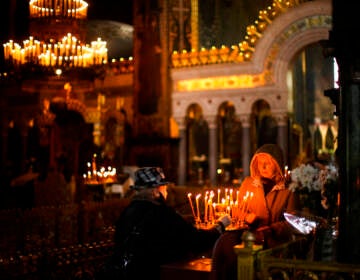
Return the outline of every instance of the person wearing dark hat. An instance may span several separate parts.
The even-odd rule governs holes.
[[[215,226],[208,230],[200,230],[186,220],[171,207],[166,204],[167,192],[167,185],[171,183],[166,181],[165,176],[161,168],[157,167],[146,167],[138,169],[135,173],[135,185],[131,187],[135,192],[129,205],[122,213],[117,221],[114,239],[115,245],[115,249],[112,262],[117,268],[114,272],[119,279],[160,279],[160,266],[163,264],[185,259],[189,257],[194,257],[212,248],[217,239],[231,222],[231,218],[227,215],[220,218]]]
[[[246,200],[246,204],[244,216],[245,222],[248,226],[250,231],[254,233],[258,244],[262,244],[264,248],[273,247],[282,243],[290,241],[294,236],[295,232],[291,225],[285,221],[284,212],[292,213],[300,209],[298,195],[287,188],[284,173],[284,159],[282,150],[277,144],[264,144],[256,151],[251,160],[250,165],[250,176],[246,177],[239,188],[238,195],[238,201]],[[236,256],[233,250],[233,246],[242,242],[241,238],[241,234],[227,233],[219,239],[214,248],[212,279],[236,279]]]

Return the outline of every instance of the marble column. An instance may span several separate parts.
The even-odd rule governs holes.
[[[210,184],[212,185],[216,185],[216,172],[218,159],[217,138],[217,124],[216,120],[217,120],[216,116],[204,116],[204,119],[207,121],[209,129],[209,153],[208,157],[209,175]]]
[[[99,108],[94,113],[93,134],[93,143],[98,146],[101,146],[101,139],[103,131],[103,129],[101,121],[101,112]]]
[[[240,119],[242,126],[242,140],[241,138],[242,144],[242,158],[243,176],[249,176],[250,172],[250,171],[249,167],[251,158],[250,160],[251,147],[250,142],[251,142],[250,135],[250,115],[246,114],[242,115],[238,115],[239,120]]]
[[[359,34],[360,30],[360,26],[358,22],[358,10],[356,1],[345,2],[340,0],[333,0],[333,29],[330,33],[330,39],[329,50],[336,58],[339,68],[339,79],[340,93],[337,97],[339,116],[338,150],[336,155],[339,166],[340,183],[339,188],[340,193],[339,226],[339,233],[337,243],[337,260],[341,262],[360,264],[360,244],[359,240],[360,232],[360,108],[360,41],[359,37],[351,34]]]
[[[2,126],[1,134],[2,138],[1,157],[0,167],[1,165],[0,173],[5,175],[6,171],[5,169],[7,160],[8,142],[8,127],[5,125]]]
[[[180,137],[179,146],[179,155],[178,170],[178,174],[177,185],[181,186],[186,184],[186,170],[187,154],[186,149],[187,151],[186,134],[186,122],[185,117],[180,117],[175,120],[178,125],[179,129],[179,139]]]
[[[278,145],[282,148],[284,155],[284,164],[288,166],[288,116],[286,112],[281,112],[283,113],[277,113],[273,115],[276,119],[278,127],[278,132],[277,141]]]
[[[28,128],[27,126],[23,126],[22,128],[21,126],[21,135],[22,147],[21,164],[21,169],[26,171],[28,170],[25,170],[27,166],[27,154],[28,146],[27,148],[28,140]]]
[[[356,83],[360,80],[360,75],[358,74],[358,80],[348,84],[345,84],[341,91],[341,109],[339,127],[339,146],[337,156],[339,161],[340,181],[340,211],[339,234],[339,243],[343,246],[339,246],[338,256],[341,261],[360,264],[360,255],[358,254],[360,249],[360,243],[353,241],[358,239],[360,232],[360,219],[359,215],[360,211],[360,123],[360,115],[359,111],[360,101],[360,85]],[[350,256],[357,256],[353,258]]]

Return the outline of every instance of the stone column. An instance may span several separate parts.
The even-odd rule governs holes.
[[[185,117],[180,117],[175,119],[178,125],[179,129],[179,139],[180,137],[179,146],[179,154],[178,171],[178,175],[177,184],[181,186],[186,184],[186,177],[187,163],[186,165],[187,159],[187,154],[186,149],[187,151],[186,134],[186,122]]]
[[[339,164],[340,188],[340,199],[339,232],[338,245],[338,259],[343,262],[360,264],[360,254],[359,256],[360,244],[358,240],[360,232],[360,220],[359,216],[360,210],[360,205],[359,201],[360,193],[360,115],[359,111],[360,101],[360,73],[350,73],[354,76],[344,82],[341,88],[340,99],[339,138],[339,144],[336,156]],[[351,74],[345,71],[344,76]]]
[[[283,113],[277,113],[273,115],[276,119],[278,126],[278,132],[277,141],[278,145],[282,148],[284,155],[284,164],[288,166],[288,116],[286,112],[281,112]]]
[[[360,134],[360,115],[359,111],[360,101],[360,43],[359,36],[349,36],[349,34],[359,34],[360,28],[358,21],[358,10],[356,6],[357,3],[352,1],[346,3],[340,0],[333,0],[333,29],[330,33],[329,52],[335,57],[339,67],[339,95],[334,97],[338,106],[339,118],[338,149],[336,156],[339,167],[340,184],[339,187],[340,197],[339,208],[339,234],[337,242],[337,261],[360,264],[360,244],[359,240],[360,230]]]
[[[241,138],[242,144],[242,157],[243,175],[244,177],[249,175],[250,173],[249,169],[251,148],[250,143],[251,139],[250,138],[250,116],[249,114],[246,114],[242,115],[237,115],[240,120],[242,124],[242,140]]]
[[[204,119],[207,121],[209,129],[209,152],[208,159],[209,173],[209,177],[211,185],[215,185],[216,183],[216,172],[218,159],[217,142],[217,127],[216,116],[211,115],[213,116],[204,116]]]
[[[21,134],[22,148],[21,165],[21,169],[24,170],[25,170],[27,162],[27,156],[28,146],[27,148],[28,140],[28,127],[25,125],[24,124],[21,128]]]
[[[103,130],[101,120],[101,112],[99,108],[95,111],[94,112],[94,118],[93,135],[93,143],[98,146],[101,146],[101,142],[102,130]]]
[[[1,160],[0,164],[1,164],[0,174],[5,174],[6,172],[5,168],[7,160],[8,142],[8,126],[4,125],[2,127],[1,134],[3,141],[2,140],[1,155]]]

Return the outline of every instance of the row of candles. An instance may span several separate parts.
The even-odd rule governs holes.
[[[226,214],[230,215],[232,222],[232,227],[239,227],[243,225],[245,221],[245,217],[248,211],[249,204],[253,197],[253,192],[247,192],[241,199],[239,196],[239,192],[234,193],[233,189],[225,188],[223,195],[221,189],[217,189],[217,195],[214,190],[205,191],[204,200],[201,199],[202,194],[200,193],[197,194],[194,200],[192,193],[187,194],[189,202],[196,225],[204,227],[214,224],[218,218],[222,215]],[[201,207],[203,210],[202,212]]]
[[[204,227],[211,225],[222,215],[227,214],[231,216],[232,222],[232,226],[236,228],[244,225],[246,215],[249,209],[249,205],[253,197],[253,193],[248,191],[243,197],[239,197],[239,190],[234,194],[233,189],[225,188],[223,195],[221,189],[217,189],[217,195],[214,190],[210,190],[205,191],[203,202],[200,202],[202,194],[198,193],[194,199],[192,193],[187,194],[193,217],[197,226]],[[286,180],[291,180],[291,172],[287,166],[284,167],[284,176]],[[193,199],[196,202],[194,207]],[[203,206],[203,211],[200,210]]]
[[[93,65],[100,65],[107,62],[108,56],[107,54],[108,50],[106,46],[106,42],[98,38],[97,41],[92,41],[90,46],[89,44],[85,45],[81,44],[79,40],[70,33],[62,38],[61,42],[53,43],[46,43],[35,40],[31,35],[29,39],[24,41],[24,45],[23,49],[18,43],[14,43],[12,39],[4,45],[4,57],[7,61],[11,59],[15,64],[24,64],[27,62],[37,62],[43,66],[62,66],[65,64],[69,66],[80,67],[87,67]]]
[[[86,174],[83,174],[84,183],[87,184],[95,184],[112,183],[117,181],[117,172],[116,168],[110,166],[106,168],[104,167],[100,167],[98,171],[96,161],[96,155],[94,155],[92,159],[92,162],[87,162],[87,166],[88,170]]]

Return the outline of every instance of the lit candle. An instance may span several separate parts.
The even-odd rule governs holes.
[[[204,199],[204,222],[206,223],[208,219],[207,220],[208,204],[208,192],[206,192]]]
[[[212,202],[213,198],[215,195],[213,191],[210,192],[210,198],[212,204]]]
[[[239,219],[244,220],[245,214],[245,206],[247,198],[246,194],[244,197],[243,195],[243,198],[239,206]]]
[[[253,194],[252,192],[247,192],[246,194],[246,198],[244,208],[244,219],[248,211],[249,205],[249,200],[252,198]]]
[[[238,205],[238,201],[236,200],[233,206],[232,211],[232,219],[234,219],[235,223],[238,219],[239,215],[238,211],[239,213],[238,209],[239,211]]]
[[[192,212],[193,215],[195,220],[196,220],[196,217],[193,205],[191,198],[192,194],[190,193],[188,193],[188,197],[190,205]]]
[[[215,211],[216,203],[213,203],[211,209],[211,222],[214,222],[215,218]]]
[[[220,203],[220,192],[221,192],[219,188],[218,190],[218,194],[217,203]]]
[[[196,200],[197,214],[197,221],[201,222],[199,221],[201,220],[200,217],[199,202],[199,200],[200,196],[201,198],[201,194],[199,194],[196,196]]]

